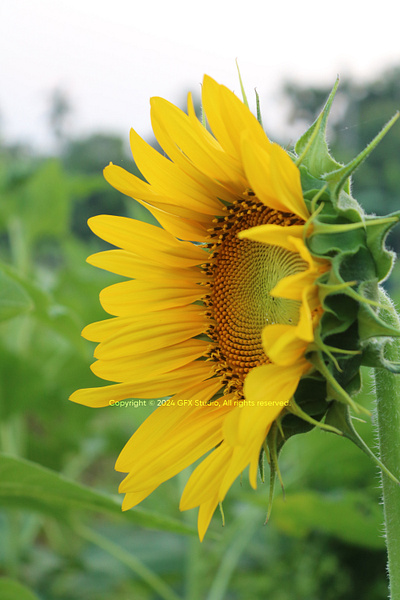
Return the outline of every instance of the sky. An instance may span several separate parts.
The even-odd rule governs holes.
[[[188,90],[199,96],[203,74],[207,73],[240,94],[235,59],[239,61],[240,69],[250,103],[254,105],[254,87],[258,91],[262,104],[264,125],[269,133],[284,128],[285,110],[281,94],[282,82],[292,80],[307,85],[333,85],[337,75],[350,76],[359,82],[372,80],[387,68],[400,64],[399,5],[391,0],[370,4],[346,0],[325,3],[319,0],[269,2],[265,0],[202,0],[197,3],[180,0],[0,0],[0,132],[7,140],[28,142],[42,149],[50,148],[51,142],[47,118],[51,91],[58,87],[66,92],[74,109],[69,124],[69,134],[75,137],[95,131],[114,132],[128,138],[130,127],[134,127],[144,138],[150,135],[149,97],[159,95],[183,107]]]

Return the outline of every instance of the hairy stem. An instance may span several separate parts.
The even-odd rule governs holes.
[[[385,369],[375,369],[375,377],[377,400],[377,429],[380,457],[385,466],[400,480],[400,376]],[[390,581],[390,600],[400,600],[400,487],[382,471],[382,492],[387,550],[388,554],[388,573]],[[390,325],[400,329],[400,320],[391,301],[382,290],[380,300],[385,309],[380,312],[381,318]],[[400,338],[396,338],[386,344],[385,351],[385,359],[395,362],[400,361]]]

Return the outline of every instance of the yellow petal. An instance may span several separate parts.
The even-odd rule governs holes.
[[[265,406],[270,415],[278,414],[285,404],[290,400],[294,393],[301,377],[309,368],[309,363],[303,359],[290,368],[277,366],[273,364],[261,365],[250,371],[246,377],[244,384],[244,390],[245,398],[253,401],[259,408]],[[246,418],[242,418],[241,423],[242,427],[238,431],[238,439],[246,439],[250,432],[248,424],[251,426],[252,420],[246,422]]]
[[[194,241],[203,241],[207,233],[207,226],[212,216],[200,213],[178,203],[177,199],[169,199],[154,192],[149,185],[116,165],[110,164],[103,170],[105,179],[114,187],[121,192],[133,198],[143,206],[148,209],[166,231],[180,239]]]
[[[277,324],[265,327],[262,333],[262,341],[265,352],[273,363],[282,366],[294,365],[304,354],[309,344],[297,336],[297,328],[293,326]]]
[[[242,137],[242,154],[245,171],[251,187],[257,196],[266,206],[282,212],[291,212],[307,221],[309,216],[303,199],[300,183],[300,173],[285,151],[276,144],[272,144],[267,151],[255,142],[246,131]],[[273,170],[278,171],[283,180],[279,180]]]
[[[256,478],[259,460],[260,452],[263,442],[270,428],[271,422],[264,427],[258,427],[253,436],[244,446],[235,446],[231,459],[228,464],[221,482],[218,495],[219,501],[223,500],[233,483],[247,467],[249,464],[252,467],[249,480],[254,490],[257,486]]]
[[[208,502],[217,495],[218,501],[222,501],[219,497],[219,489],[221,484],[221,480],[233,453],[233,449],[222,442],[211,454],[207,456],[193,472],[190,477],[184,489],[180,503],[180,510],[188,510],[204,503]]]
[[[220,213],[223,207],[217,198],[212,196],[207,189],[183,172],[177,165],[160,154],[148,144],[133,130],[131,130],[130,139],[132,152],[136,163],[140,171],[151,185],[154,192],[170,200],[171,203],[182,205],[192,210],[212,215]]]
[[[202,504],[211,502],[210,510],[215,500],[221,502],[234,481],[247,466],[255,461],[257,466],[261,446],[268,428],[259,430],[242,446],[232,447],[224,441],[198,466],[192,474],[186,486],[181,499],[180,510],[186,510]]]
[[[99,237],[123,249],[158,263],[179,267],[188,267],[204,262],[206,254],[201,248],[190,243],[179,241],[167,232],[156,226],[132,219],[123,217],[106,215],[100,215],[89,219],[88,223],[93,232]]]
[[[92,265],[125,277],[141,279],[147,281],[157,281],[163,284],[168,281],[171,285],[186,279],[196,283],[207,280],[202,274],[200,269],[196,267],[189,267],[185,269],[176,267],[174,268],[169,268],[137,256],[130,252],[123,250],[110,250],[97,253],[92,255],[87,258],[87,262]]]
[[[121,358],[106,360],[97,360],[91,367],[94,374],[101,378],[109,381],[120,382],[129,381],[137,377],[141,380],[154,378],[163,373],[177,369],[186,364],[191,362],[205,354],[210,345],[208,342],[197,340],[189,340],[164,348],[144,353],[139,353]]]
[[[159,189],[153,186],[127,171],[120,166],[110,163],[103,169],[103,174],[108,183],[122,193],[135,199],[140,202],[143,201],[157,207],[172,211],[175,214],[188,218],[192,217],[194,220],[204,221],[214,214],[214,210],[207,209],[203,207],[198,203],[193,203],[181,192],[178,196],[176,192],[171,197],[157,190]],[[216,204],[216,210],[220,210],[220,205]],[[210,190],[208,190],[210,196],[213,196]]]
[[[271,291],[271,295],[278,297],[282,297],[299,300],[302,298],[305,287],[310,291],[314,290],[313,293],[317,293],[316,282],[317,278],[327,270],[330,266],[327,260],[315,260],[302,240],[288,237],[288,239],[297,249],[297,251],[303,260],[309,266],[303,271],[283,278],[278,283]]]
[[[271,171],[271,181],[275,193],[275,197],[279,198],[285,205],[287,209],[307,221],[309,214],[306,206],[303,197],[300,179],[300,172],[298,168],[294,163],[286,152],[278,144],[273,144],[270,149],[271,157],[270,167]]]
[[[197,383],[189,385],[169,401],[161,404],[141,425],[127,443],[121,453],[118,459],[115,467],[117,471],[126,472],[130,471],[135,467],[137,460],[146,462],[145,453],[142,452],[142,448],[149,446],[149,448],[156,447],[161,443],[170,439],[170,432],[174,430],[192,416],[193,408],[188,404],[178,405],[178,399],[196,399],[200,402],[207,402],[221,387],[221,381],[217,378],[212,378]]]
[[[188,116],[166,100],[159,98],[151,98],[153,129],[160,144],[175,163],[177,156],[176,149],[178,148],[198,169],[211,179],[220,182],[231,192],[240,194],[243,190],[245,183],[237,166],[205,128],[200,129],[193,126]],[[175,145],[175,151],[171,150]]]
[[[264,225],[261,225],[245,230],[239,232],[237,236],[241,239],[245,238],[260,242],[267,244],[279,246],[293,252],[297,252],[298,248],[294,242],[295,239],[301,239],[304,234],[304,225],[293,225],[286,227],[280,225],[268,224]]]
[[[313,319],[311,308],[309,302],[309,288],[305,287],[303,291],[302,300],[302,304],[300,310],[299,321],[295,328],[297,333],[298,337],[309,343],[314,340]]]
[[[100,342],[109,337],[116,335],[132,322],[132,319],[120,317],[115,317],[113,318],[107,319],[89,324],[82,330],[81,334],[85,339],[96,342]]]
[[[222,502],[228,490],[234,481],[248,465],[255,460],[257,464],[261,445],[264,438],[258,431],[258,435],[254,436],[247,442],[245,446],[236,447],[232,447],[223,442],[198,466],[192,474],[184,490],[181,500],[180,509],[185,510],[210,502]]]
[[[189,281],[185,286],[185,281],[181,281],[179,287],[174,287],[170,288],[165,286],[162,289],[156,282],[146,282],[138,280],[121,282],[105,288],[100,293],[100,301],[102,306],[109,314],[122,317],[143,315],[151,311],[158,311],[171,309],[176,307],[188,305],[201,299],[206,293],[204,289]]]
[[[202,94],[203,106],[211,129],[225,151],[233,156],[241,163],[241,136],[244,131],[248,131],[253,139],[266,151],[271,145],[265,133],[256,118],[238,97],[225,86],[219,84],[209,76],[205,75],[203,81]]]
[[[160,145],[173,162],[178,165],[181,170],[204,187],[208,189],[211,194],[222,201],[230,203],[236,199],[237,193],[230,190],[217,180],[211,178],[187,158],[177,146],[167,131],[164,125],[152,111],[151,118],[153,131]]]
[[[69,400],[87,406],[95,408],[100,407],[112,406],[119,401],[129,398],[134,398],[135,388],[135,384],[129,383],[121,383],[102,387],[79,389],[70,396]]]
[[[70,400],[91,407],[102,407],[115,405],[115,403],[128,398],[138,398],[149,399],[167,396],[177,393],[189,387],[193,381],[203,381],[213,375],[214,367],[209,363],[202,361],[195,361],[195,362],[174,371],[159,376],[156,381],[139,381],[124,383],[101,387],[82,389],[75,392],[70,396]]]
[[[168,401],[156,410],[140,427],[127,443],[116,463],[116,471],[130,472],[120,485],[120,491],[127,493],[153,489],[185,468],[221,441],[221,423],[228,408],[209,406],[205,403],[214,395],[221,385],[219,381],[214,379],[186,390]],[[194,407],[196,402],[203,405]],[[191,400],[193,406],[188,405]]]
[[[173,213],[185,218],[198,220],[205,222],[215,213],[211,210],[208,214],[203,211],[199,212],[185,202],[184,198],[180,199],[180,197],[171,198],[164,194],[159,193],[155,187],[142,180],[119,166],[110,163],[103,171],[104,176],[108,183],[124,194],[131,197],[140,202],[146,202],[153,206]]]
[[[289,275],[280,280],[276,286],[271,290],[270,294],[275,297],[286,298],[296,300],[301,300],[304,289],[314,285],[316,278],[315,273],[308,271],[304,271],[293,275]]]
[[[125,511],[130,509],[135,506],[141,502],[155,490],[158,486],[154,486],[154,487],[139,491],[135,492],[130,492],[126,493],[122,505],[122,510]]]
[[[107,182],[119,191],[127,196],[136,197],[149,202],[157,201],[159,199],[159,195],[154,191],[148,183],[140,179],[136,176],[127,171],[121,167],[110,162],[109,165],[103,169],[103,175]]]
[[[167,232],[180,239],[196,242],[204,242],[204,241],[208,235],[207,228],[210,224],[206,226],[202,223],[196,221],[198,214],[193,215],[193,219],[182,218],[179,214],[171,213],[170,210],[164,210],[160,203],[154,206],[138,200],[153,216]]]
[[[185,510],[216,499],[222,501],[228,489],[239,474],[250,464],[250,482],[255,488],[258,458],[261,446],[272,423],[276,418],[293,395],[296,389],[301,376],[309,366],[306,361],[302,361],[289,369],[270,364],[257,367],[248,374],[245,380],[245,398],[249,402],[242,407],[237,408],[225,419],[223,430],[225,435],[229,429],[228,440],[221,443],[193,472],[186,486],[181,499],[180,508]]]
[[[97,359],[114,359],[166,347],[183,341],[204,333],[209,325],[201,307],[191,306],[182,308],[176,308],[168,311],[148,313],[137,318],[124,319],[120,318],[117,320],[109,319],[104,322],[106,325],[97,324],[93,325],[95,331],[89,330],[89,334],[93,337],[102,338],[94,340],[102,342],[97,346],[94,354]],[[112,330],[114,322],[116,324],[115,331]]]
[[[165,126],[153,110],[151,114],[152,127],[155,135],[160,145],[175,164],[183,171],[195,181],[207,188],[212,195],[218,198],[222,201],[230,203],[234,201],[238,194],[230,190],[217,180],[211,178],[205,173],[195,164],[191,162],[175,143],[174,139],[171,138]]]
[[[269,384],[259,391],[257,396],[252,388],[252,382],[255,376],[251,377],[249,383],[247,380],[252,372],[261,367],[256,367],[246,376],[245,383],[246,387],[245,392],[245,399],[243,406],[239,406],[225,419],[223,431],[224,433],[224,438],[229,445],[233,447],[247,447],[253,439],[257,438],[262,443],[271,424],[282,410],[284,406],[284,403],[279,396],[275,396],[276,388],[280,386],[274,379],[276,375],[273,370],[270,370]],[[270,367],[274,365],[264,365]]]
[[[151,487],[159,484],[175,475],[197,460],[221,441],[222,436],[221,429],[221,424],[227,409],[219,408],[202,407],[201,409],[194,409],[190,418],[185,421],[185,425],[168,431],[168,437],[161,439],[157,436],[156,446],[147,444],[141,447],[141,454],[136,450],[133,454],[136,458],[134,465],[130,474],[125,478],[120,487],[121,492]],[[142,458],[142,452],[145,452],[147,460]]]
[[[201,504],[199,508],[198,517],[198,530],[200,542],[202,542],[209,525],[212,517],[219,503],[217,493],[211,499]]]

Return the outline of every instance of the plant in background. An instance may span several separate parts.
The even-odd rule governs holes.
[[[221,503],[234,480],[249,466],[250,483],[255,489],[265,454],[270,465],[270,500],[278,468],[278,455],[286,440],[315,426],[349,438],[371,455],[351,425],[350,410],[357,414],[368,412],[352,398],[361,386],[360,366],[376,367],[378,388],[389,386],[378,399],[379,433],[382,440],[383,479],[392,499],[384,503],[392,521],[399,505],[399,430],[396,422],[398,392],[392,374],[400,370],[387,342],[400,333],[393,309],[379,286],[392,269],[393,255],[383,245],[388,232],[399,220],[400,212],[383,218],[366,215],[351,194],[350,177],[395,122],[397,114],[359,156],[344,166],[330,156],[325,138],[327,119],[337,85],[320,115],[289,153],[268,139],[258,118],[230,90],[205,76],[201,103],[212,133],[197,118],[189,95],[188,115],[160,97],[151,99],[153,132],[168,158],[155,151],[132,130],[130,147],[145,181],[112,164],[103,171],[108,182],[146,207],[162,226],[158,227],[123,217],[101,215],[88,221],[93,232],[118,248],[90,256],[89,263],[129,278],[100,292],[101,305],[113,318],[86,326],[83,336],[98,343],[92,369],[100,378],[117,383],[105,387],[77,390],[70,399],[92,407],[107,406],[128,398],[161,399],[158,407],[129,440],[117,462],[116,469],[127,474],[119,489],[125,493],[123,509],[134,507],[162,483],[205,455],[189,478],[181,499],[181,510],[199,507],[198,528],[202,540],[216,507]],[[398,565],[400,536],[388,526],[389,560]],[[400,591],[395,567],[391,575],[393,599]],[[392,432],[384,422],[396,423]]]

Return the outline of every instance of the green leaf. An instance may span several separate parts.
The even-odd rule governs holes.
[[[0,578],[0,596],[1,600],[39,600],[38,596],[26,587],[20,583],[14,580],[7,578]]]
[[[8,320],[22,313],[25,313],[33,309],[34,304],[31,298],[22,285],[11,276],[0,269],[0,321]]]
[[[0,454],[0,505],[38,511],[62,519],[67,519],[73,511],[88,510],[122,518],[131,523],[158,530],[171,531],[175,533],[190,535],[198,535],[195,529],[174,519],[138,508],[122,513],[120,502],[111,496],[91,489],[67,479],[61,475],[36,464],[22,459]]]
[[[382,549],[385,545],[381,534],[382,520],[382,511],[377,501],[375,504],[364,492],[343,492],[336,495],[325,495],[311,491],[287,494],[285,500],[280,496],[275,499],[270,523],[287,534],[302,537],[309,535],[313,531],[322,531],[348,543],[373,549]]]

